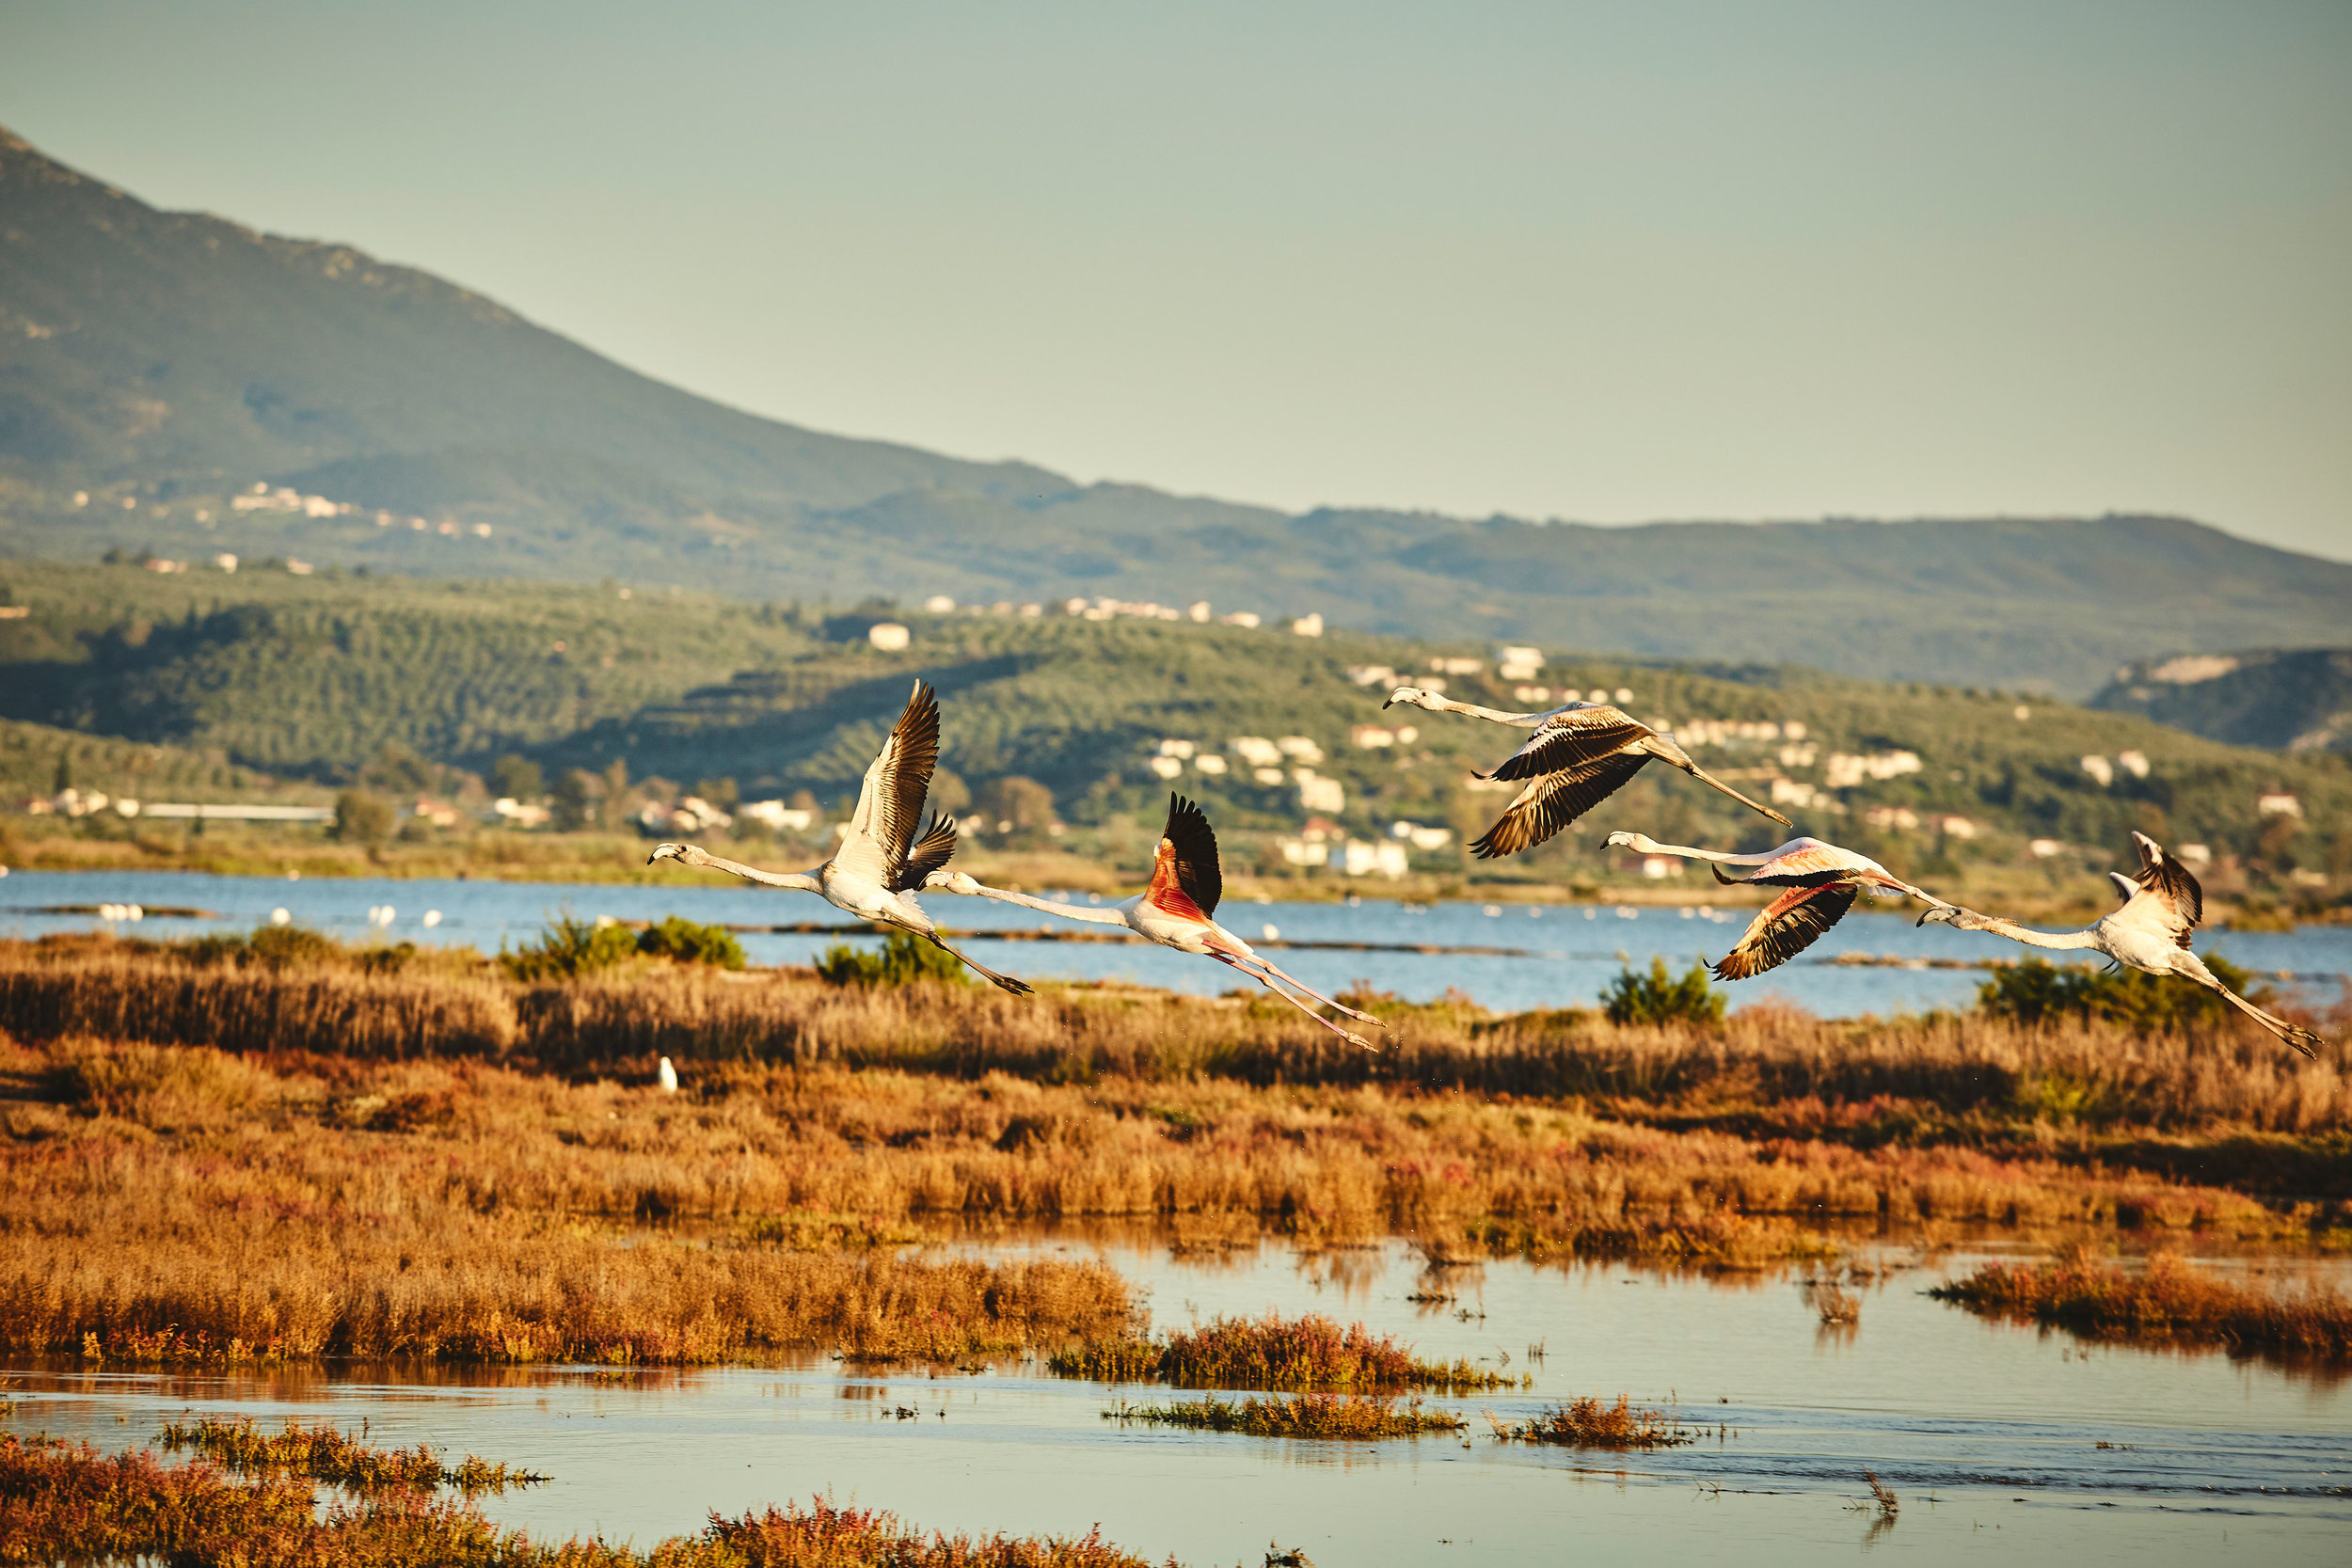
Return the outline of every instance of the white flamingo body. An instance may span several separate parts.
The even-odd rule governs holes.
[[[1609,846],[1710,862],[1718,880],[1729,884],[1753,884],[1785,889],[1755,919],[1733,948],[1712,969],[1718,979],[1746,979],[1787,962],[1838,922],[1863,892],[1879,898],[1917,897],[1935,907],[1956,908],[1895,876],[1871,858],[1824,841],[1804,836],[1760,853],[1736,854],[1659,843],[1641,833],[1619,832],[1608,836]],[[1754,867],[1746,877],[1725,876],[1723,865]]]
[[[2192,933],[2202,919],[2201,888],[2193,874],[2147,836],[2135,832],[2132,836],[2142,865],[2135,875],[2108,873],[2125,902],[2086,929],[2058,933],[2043,932],[1952,905],[1932,908],[1920,917],[1969,930],[1986,931],[2042,949],[2094,951],[2123,966],[2150,974],[2180,977],[2205,988],[2306,1056],[2316,1056],[2317,1036],[2267,1011],[2229,989],[2190,948]]]
[[[943,869],[930,872],[924,885],[992,899],[1084,922],[1122,927],[1156,943],[1188,954],[1211,958],[1252,977],[1324,1026],[1357,1045],[1375,1050],[1371,1043],[1323,1018],[1285,986],[1363,1022],[1385,1028],[1380,1020],[1316,992],[1257,954],[1247,942],[1215,921],[1212,913],[1221,896],[1221,875],[1213,831],[1197,804],[1173,795],[1168,824],[1155,851],[1152,878],[1145,892],[1115,904],[1096,907],[1072,905],[986,886],[966,874]]]
[[[905,710],[865,776],[851,819],[834,855],[812,872],[771,872],[712,855],[695,846],[662,842],[652,850],[648,864],[670,858],[686,864],[726,872],[764,887],[814,893],[848,913],[919,935],[1012,994],[1030,994],[1031,987],[981,965],[949,945],[913,895],[951,857],[957,842],[955,819],[935,814],[918,837],[915,831],[938,753],[938,709],[935,694],[918,679]]]
[[[1485,778],[1508,782],[1528,781],[1499,819],[1470,847],[1480,858],[1502,858],[1548,840],[1625,784],[1651,760],[1663,761],[1755,811],[1788,827],[1789,819],[1705,771],[1672,737],[1642,722],[1613,705],[1573,702],[1549,710],[1512,713],[1451,700],[1421,687],[1396,687],[1383,707],[1403,703],[1435,712],[1458,713],[1533,731],[1526,743]]]

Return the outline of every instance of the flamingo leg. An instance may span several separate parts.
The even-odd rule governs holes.
[[[1209,956],[1257,980],[1273,993],[1295,1007],[1319,1024],[1350,1042],[1369,1051],[1376,1051],[1377,1047],[1343,1028],[1315,1011],[1266,975],[1253,969],[1233,956],[1212,950]]]
[[[994,985],[1011,994],[1021,996],[1033,994],[1033,988],[1019,979],[998,973],[962,954],[933,932],[916,932],[941,950],[947,953]]]
[[[2208,989],[2307,1057],[2315,1058],[2319,1037],[2272,1014],[2240,995],[2222,983],[2194,954],[2184,952],[2173,960],[2172,973]]]
[[[1321,994],[1263,958],[1254,956],[1249,960],[1297,991],[1345,1015],[1385,1030],[1389,1026],[1377,1017],[1353,1008]]]

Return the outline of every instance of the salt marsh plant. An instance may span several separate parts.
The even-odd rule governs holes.
[[[1623,1393],[1613,1406],[1595,1398],[1581,1397],[1557,1405],[1519,1424],[1502,1422],[1487,1418],[1497,1440],[1623,1449],[1644,1449],[1688,1445],[1695,1440],[1695,1432],[1661,1411],[1633,1407]]]
[[[1102,1413],[1106,1419],[1263,1436],[1366,1441],[1467,1430],[1467,1422],[1452,1413],[1425,1407],[1420,1399],[1308,1392],[1291,1395],[1249,1396],[1238,1402],[1225,1401],[1213,1394],[1204,1399],[1152,1405],[1120,1403]]]
[[[204,1418],[166,1424],[157,1439],[167,1451],[191,1449],[232,1471],[248,1475],[284,1474],[328,1481],[355,1490],[450,1485],[467,1493],[500,1491],[546,1481],[545,1476],[469,1455],[455,1466],[445,1465],[435,1449],[421,1444],[412,1449],[376,1449],[325,1423],[305,1427],[290,1416],[281,1433],[262,1433],[250,1418],[230,1421]]]
[[[1156,1344],[1134,1338],[1074,1348],[1055,1356],[1050,1364],[1057,1373],[1114,1382],[1157,1380],[1183,1386],[1231,1388],[1373,1389],[1435,1388],[1456,1390],[1514,1386],[1520,1381],[1464,1359],[1449,1364],[1419,1361],[1394,1336],[1374,1334],[1361,1323],[1343,1328],[1333,1319],[1313,1313],[1291,1320],[1271,1311],[1260,1319],[1217,1319],[1206,1325],[1171,1334]]]
[[[2324,1282],[2290,1294],[2236,1284],[2169,1254],[2158,1254],[2138,1273],[2099,1262],[2078,1250],[2046,1266],[1989,1263],[1963,1279],[1933,1288],[1930,1294],[1979,1313],[2051,1323],[2090,1338],[2213,1346],[2289,1358],[2352,1360],[2352,1301]]]

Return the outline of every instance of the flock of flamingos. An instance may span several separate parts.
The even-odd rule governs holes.
[[[815,893],[852,915],[924,937],[1009,993],[1030,994],[1026,984],[983,966],[946,943],[914,895],[931,889],[986,897],[1079,921],[1121,926],[1161,945],[1214,959],[1255,979],[1327,1028],[1366,1050],[1376,1046],[1319,1013],[1307,999],[1375,1029],[1382,1021],[1313,991],[1213,919],[1222,890],[1215,832],[1198,804],[1174,795],[1148,887],[1131,899],[1101,908],[1070,905],[990,887],[946,866],[959,841],[955,820],[938,813],[920,822],[939,751],[939,706],[934,691],[919,679],[901,716],[864,778],[853,816],[834,855],[811,873],[773,873],[711,855],[695,845],[662,842],[649,857],[729,873],[762,886]],[[2133,833],[2141,866],[2132,877],[2110,872],[2122,904],[2087,929],[2051,934],[1963,909],[1897,878],[1869,857],[1812,837],[1797,837],[1765,853],[1737,854],[1658,843],[1641,833],[1617,832],[1609,845],[1710,862],[1718,880],[1778,890],[1713,972],[1724,980],[1747,979],[1788,961],[1841,919],[1864,892],[1880,898],[1917,898],[1929,907],[1920,917],[2042,948],[2094,951],[2123,966],[2202,985],[2305,1055],[2314,1055],[2319,1037],[2230,990],[2190,949],[2191,934],[2202,918],[2202,891],[2193,875],[2148,836]],[[1471,847],[1482,859],[1506,856],[1549,840],[1620,788],[1652,759],[1661,760],[1788,828],[1790,820],[1705,772],[1675,740],[1610,705],[1578,702],[1542,712],[1506,713],[1407,686],[1395,689],[1384,706],[1405,704],[1487,720],[1531,732],[1525,743],[1486,778],[1524,784],[1501,816]]]

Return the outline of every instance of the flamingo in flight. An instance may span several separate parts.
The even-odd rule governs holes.
[[[1470,846],[1480,859],[1507,856],[1548,840],[1628,783],[1651,759],[1662,760],[1787,828],[1790,820],[1707,772],[1670,736],[1636,720],[1613,705],[1575,702],[1546,711],[1516,714],[1453,700],[1420,687],[1395,688],[1383,708],[1404,703],[1436,712],[1460,713],[1534,731],[1519,750],[1485,778],[1509,782],[1529,781],[1497,821]]]
[[[1385,1029],[1381,1020],[1318,993],[1256,954],[1249,944],[1212,919],[1221,895],[1221,869],[1215,834],[1203,811],[1193,801],[1174,794],[1147,890],[1118,904],[1097,908],[1071,905],[986,886],[962,872],[932,870],[924,885],[990,898],[1083,922],[1120,926],[1166,947],[1211,958],[1253,978],[1323,1026],[1357,1045],[1375,1051],[1377,1047],[1318,1014],[1284,985],[1352,1019]]]
[[[915,830],[937,760],[939,714],[936,693],[918,678],[905,708],[864,778],[848,832],[831,858],[810,873],[775,873],[711,855],[697,846],[664,842],[653,848],[648,865],[670,858],[687,865],[726,872],[761,886],[818,894],[841,910],[867,921],[885,924],[928,940],[1008,992],[1024,996],[1033,990],[1022,981],[988,969],[947,944],[914,895],[928,877],[944,867],[958,846],[955,819],[934,813],[918,838]]]
[[[1968,930],[1988,931],[2040,949],[2096,951],[2122,966],[2154,974],[2183,977],[2214,992],[2306,1056],[2315,1056],[2319,1037],[2265,1010],[2229,989],[2190,949],[2191,934],[2202,919],[2201,888],[2195,876],[2146,834],[2132,833],[2141,866],[2131,875],[2108,873],[2124,903],[2087,929],[2059,933],[2043,932],[1955,906],[1932,907],[1920,917]]]
[[[1609,846],[1709,862],[1717,880],[1727,885],[1750,884],[1785,889],[1756,916],[1736,944],[1711,968],[1717,979],[1746,979],[1781,965],[1810,945],[1849,912],[1860,894],[1867,891],[1876,897],[1918,897],[1936,910],[1957,908],[1891,875],[1884,867],[1866,855],[1805,836],[1760,853],[1738,854],[1661,844],[1641,833],[1619,832],[1608,836]],[[1755,867],[1744,878],[1725,875],[1723,865]]]

